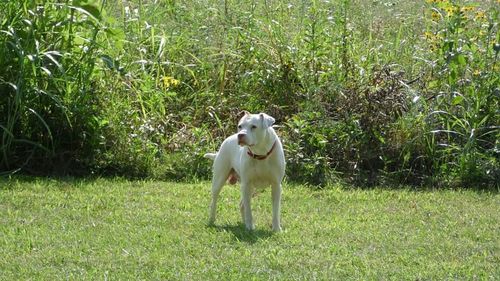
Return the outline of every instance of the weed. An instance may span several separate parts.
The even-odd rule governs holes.
[[[359,183],[375,184],[385,182],[467,184],[472,182],[489,186],[499,182],[499,62],[498,3],[450,1],[373,1],[369,3],[342,0],[281,3],[277,1],[201,1],[194,3],[174,1],[123,1],[119,3],[69,0],[38,3],[31,1],[5,1],[0,4],[3,14],[0,24],[0,67],[5,70],[0,75],[0,148],[2,173],[22,172],[40,174],[117,174],[137,177],[182,178],[209,177],[209,165],[201,156],[205,151],[214,151],[223,139],[234,132],[237,113],[242,110],[265,111],[276,117],[285,143],[289,177],[294,180],[325,185],[340,178]]]

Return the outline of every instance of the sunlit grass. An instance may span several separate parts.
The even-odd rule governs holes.
[[[0,181],[0,280],[48,279],[93,279],[260,280],[370,280],[465,279],[494,280],[500,273],[498,265],[500,261],[499,226],[500,198],[498,194],[471,190],[452,190],[372,189],[366,190],[348,189],[338,186],[322,191],[313,191],[302,186],[286,184],[283,199],[283,233],[275,234],[270,229],[271,213],[270,195],[268,191],[255,198],[253,203],[257,227],[256,232],[247,232],[241,223],[238,209],[239,189],[229,185],[222,192],[218,218],[214,228],[207,225],[209,182],[189,184],[152,181],[15,179]]]

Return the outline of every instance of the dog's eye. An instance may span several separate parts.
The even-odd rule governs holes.
[[[242,126],[240,125],[238,125],[238,129],[242,129]]]
[[[258,126],[252,125],[251,129],[256,129],[257,127]]]

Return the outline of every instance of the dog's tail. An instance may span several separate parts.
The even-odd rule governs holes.
[[[216,153],[207,153],[203,156],[206,158],[213,160],[215,160],[215,159],[217,155]]]

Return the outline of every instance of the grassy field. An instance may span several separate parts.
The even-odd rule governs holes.
[[[253,200],[257,226],[256,232],[246,232],[240,222],[238,206],[238,188],[231,186],[223,189],[216,226],[206,226],[209,200],[209,183],[178,183],[154,181],[96,180],[68,180],[24,179],[0,180],[0,280],[268,280],[498,280],[500,259],[500,197],[498,193],[468,190],[352,189],[339,186],[315,191],[303,186],[285,184],[282,213],[284,233],[275,234],[270,231],[271,211],[269,190]]]

